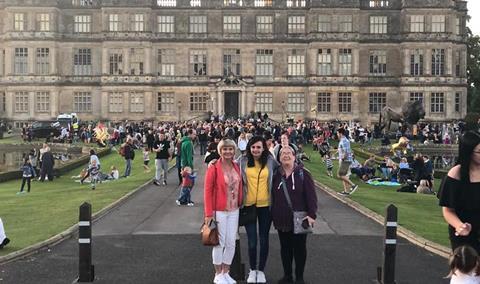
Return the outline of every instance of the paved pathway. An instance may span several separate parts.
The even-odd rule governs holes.
[[[96,278],[95,283],[211,283],[213,272],[211,261],[211,249],[200,245],[199,229],[203,216],[203,185],[204,166],[197,160],[195,166],[199,169],[197,185],[194,189],[192,198],[196,203],[195,207],[179,207],[174,204],[178,193],[176,173],[170,173],[169,185],[165,187],[149,186],[120,207],[94,224],[93,231],[93,262],[95,266]],[[308,237],[308,257],[305,277],[308,283],[373,283],[376,278],[376,268],[382,261],[382,227],[319,190],[319,219],[315,227],[315,233]],[[70,239],[51,249],[21,260],[0,267],[0,283],[24,284],[31,283],[72,283],[78,272],[78,247],[76,239]],[[401,239],[397,247],[397,283],[449,283],[442,278],[447,274],[447,261]],[[272,228],[270,238],[270,252],[266,270],[267,279],[274,284],[282,275],[278,236]],[[248,262],[246,247],[246,235],[241,233],[241,242],[243,262]]]

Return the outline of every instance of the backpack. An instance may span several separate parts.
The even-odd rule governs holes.
[[[123,158],[125,155],[125,144],[123,144],[120,146],[119,153]]]

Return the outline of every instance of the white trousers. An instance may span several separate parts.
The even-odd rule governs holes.
[[[234,256],[235,250],[236,239],[238,228],[239,213],[239,209],[233,211],[216,211],[216,219],[218,223],[219,245],[214,247],[212,251],[212,257],[214,265],[219,265],[224,264],[231,265]]]
[[[0,243],[4,242],[3,241],[6,237],[6,236],[2,220],[1,219],[0,217]]]

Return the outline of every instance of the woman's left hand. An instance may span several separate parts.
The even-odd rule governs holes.
[[[315,219],[312,218],[308,216],[305,218],[307,218],[309,225],[309,226],[313,228],[314,222],[315,224]]]

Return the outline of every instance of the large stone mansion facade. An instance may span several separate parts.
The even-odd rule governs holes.
[[[267,112],[272,118],[281,119],[287,116],[317,118],[323,120],[359,120],[366,123],[378,121],[379,112],[386,104],[398,109],[408,100],[423,100],[427,120],[444,121],[465,117],[467,101],[466,60],[467,53],[465,27],[467,14],[466,1],[444,0],[152,0],[0,0],[0,117],[19,122],[52,119],[62,112],[76,112],[81,119],[136,120],[181,120],[204,116],[208,111],[229,116],[242,116],[254,111]]]

